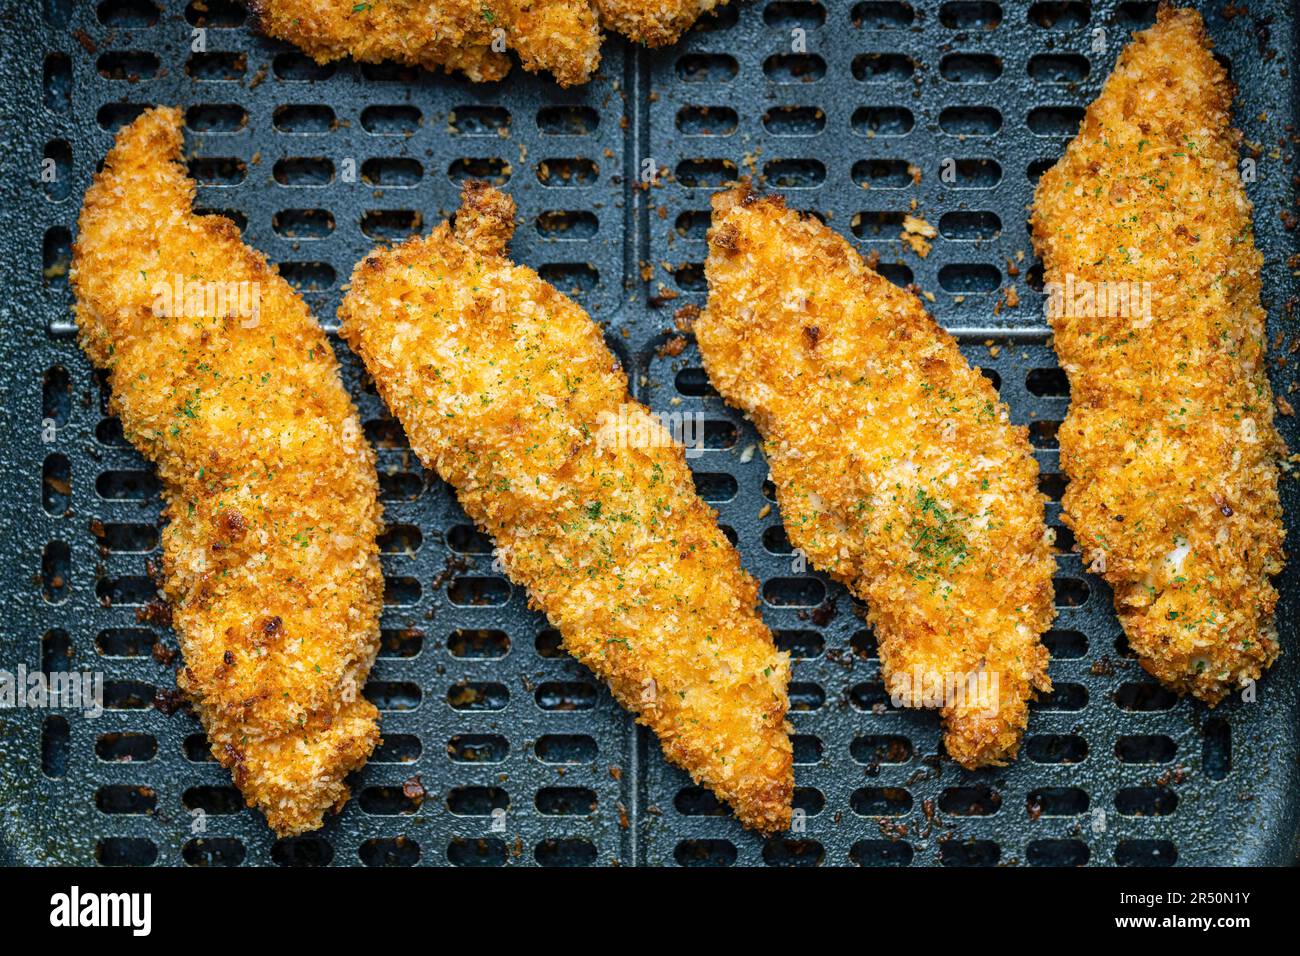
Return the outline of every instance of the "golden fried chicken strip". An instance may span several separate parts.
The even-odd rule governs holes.
[[[261,255],[243,246],[238,229],[226,218],[191,214],[195,188],[183,166],[180,110],[158,107],[123,129],[84,199],[72,267],[80,341],[95,365],[108,371],[113,406],[130,441],[157,466],[169,522],[163,533],[163,586],[185,661],[177,682],[192,701],[215,755],[280,836],[320,827],[325,810],[347,801],[343,776],[362,765],[378,742],[377,710],[358,693],[377,652],[383,584],[376,543],[381,518],[373,456],[342,384],[333,350],[303,302]]]
[[[707,373],[723,397],[753,419],[762,435],[788,538],[816,566],[844,583],[868,605],[888,692],[899,704],[942,707],[948,753],[966,768],[1003,764],[1016,753],[1034,692],[1050,690],[1046,651],[1039,638],[1054,618],[1051,539],[1025,428],[1009,425],[1007,410],[988,381],[966,363],[953,339],[938,327],[916,298],[876,274],[846,241],[812,218],[787,209],[779,197],[758,198],[743,187],[715,196],[707,266],[709,307],[693,326]]]
[[[1044,262],[1056,352],[1069,378],[1073,400],[1060,432],[1061,462],[1070,482],[1062,504],[1086,563],[1110,583],[1123,629],[1146,670],[1177,692],[1189,692],[1212,705],[1261,674],[1280,653],[1272,616],[1278,595],[1269,577],[1281,571],[1285,559],[1275,457],[1286,450],[1273,425],[1273,400],[1265,369],[1265,314],[1260,304],[1262,254],[1254,246],[1251,211],[1237,172],[1237,135],[1230,126],[1231,86],[1212,54],[1200,15],[1192,10],[1161,8],[1156,25],[1134,36],[1061,160],[1039,181],[1031,223],[1035,245]]]
[[[599,64],[601,37],[596,14],[589,0],[373,0],[365,4],[348,0],[248,0],[262,32],[298,46],[322,64],[348,56],[362,62],[390,61],[427,68],[462,72],[473,81],[501,80],[511,68],[505,49],[514,49],[529,72],[550,71],[561,86],[586,83]]]
[[[505,19],[507,44],[518,54],[525,69],[531,72],[549,71],[560,86],[565,87],[587,83],[600,64],[600,47],[602,42],[597,13],[588,0],[500,0],[497,15]]]
[[[700,16],[726,4],[727,0],[594,0],[604,26],[648,47],[659,47],[674,43],[693,25]]]
[[[445,222],[429,235],[371,255],[358,265],[340,312],[343,336],[363,360],[420,458],[453,486],[468,515],[494,537],[504,568],[560,631],[565,649],[608,683],[617,701],[658,734],[667,757],[731,805],[743,823],[766,833],[787,828],[792,811],[792,749],[785,722],[789,665],[755,610],[757,588],[695,489],[682,449],[648,410],[628,397],[625,378],[596,325],[579,306],[503,253],[513,228],[513,200],[479,182],[466,187],[454,230]]]

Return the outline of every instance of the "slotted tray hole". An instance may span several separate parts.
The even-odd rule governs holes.
[[[534,855],[537,864],[548,867],[588,867],[597,861],[597,848],[587,839],[578,837],[546,839],[535,846]]]
[[[738,851],[733,843],[726,840],[689,839],[678,842],[674,849],[674,860],[681,867],[724,867],[733,865],[738,857]]]
[[[973,0],[956,0],[956,2],[946,2],[941,5],[939,13],[940,24],[951,30],[974,31],[981,30],[988,31],[995,30],[1003,21],[1003,9],[1001,4],[993,2],[973,2]]]
[[[1178,850],[1173,842],[1165,840],[1139,839],[1141,840],[1122,840],[1117,844],[1115,854],[1115,863],[1120,866],[1133,867],[1165,867],[1174,865],[1178,858]]]
[[[585,734],[548,734],[539,737],[534,746],[534,754],[541,763],[559,765],[584,764],[592,762],[597,756],[598,746],[594,738]]]
[[[1086,865],[1090,858],[1091,853],[1087,845],[1081,841],[1069,839],[1032,840],[1026,847],[1026,861],[1030,866],[1051,867],[1077,867]]]
[[[335,113],[330,107],[319,104],[288,104],[276,107],[272,119],[274,127],[280,132],[302,134],[321,134],[330,132],[335,125]]]
[[[1001,857],[1001,849],[996,842],[985,840],[968,840],[952,839],[940,844],[940,861],[943,866],[954,867],[991,867],[997,865]]]
[[[911,27],[916,20],[916,12],[912,4],[903,0],[864,0],[853,6],[850,15],[850,22],[853,27],[862,31],[895,30]]]
[[[276,865],[289,868],[302,867],[317,867],[329,865],[334,855],[334,849],[327,839],[317,836],[303,836],[278,840],[271,850],[271,859]]]
[[[99,735],[96,739],[95,751],[98,758],[106,762],[123,763],[137,763],[151,761],[157,756],[158,744],[156,737],[149,734],[126,732],[111,732]]]
[[[447,861],[456,866],[473,867],[493,867],[506,865],[507,851],[504,841],[494,837],[456,837],[451,840],[447,849]]]
[[[187,865],[195,867],[239,867],[245,860],[247,852],[243,843],[237,839],[226,837],[205,837],[188,840],[182,849],[182,858]]]
[[[246,10],[237,0],[191,0],[185,11],[185,19],[190,25],[218,29],[232,29],[244,23]]]
[[[875,840],[862,840],[854,843],[850,850],[850,860],[857,865],[865,867],[907,866],[913,861],[914,851],[911,845],[903,841]]]
[[[157,845],[150,839],[139,837],[108,837],[97,842],[95,857],[100,865],[108,867],[135,867],[152,866],[157,861],[159,853]]]
[[[407,867],[416,865],[420,861],[421,849],[418,843],[404,836],[400,836],[391,839],[373,838],[364,841],[357,850],[362,863],[369,867]]]

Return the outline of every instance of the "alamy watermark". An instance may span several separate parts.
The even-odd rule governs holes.
[[[149,291],[153,297],[152,312],[157,317],[184,318],[213,318],[236,317],[243,328],[256,328],[260,322],[261,302],[261,286],[259,282],[246,280],[236,281],[203,280],[187,279],[178,273],[169,278],[155,282]]]
[[[19,664],[15,671],[0,668],[0,710],[19,709],[61,709],[81,711],[87,719],[96,719],[104,713],[103,672],[58,671],[50,673],[40,671],[29,671],[25,665]]]
[[[152,894],[148,892],[83,892],[78,885],[73,885],[67,893],[55,893],[50,899],[50,926],[57,928],[129,928],[135,937],[149,936],[151,931]]]
[[[634,403],[624,403],[614,412],[602,411],[597,416],[597,442],[600,447],[613,448],[656,448],[680,445],[684,447],[687,459],[703,455],[705,422],[703,414],[698,412],[649,413],[641,406]]]
[[[1046,309],[1049,318],[1094,318],[1101,317],[1150,319],[1152,315],[1152,283],[1144,281],[1107,280],[1095,281],[1078,279],[1071,273],[1067,273],[1064,282],[1046,282],[1043,289],[1047,296]]]
[[[893,674],[889,682],[891,703],[895,707],[954,708],[979,712],[986,716],[995,716],[1000,709],[999,675],[996,671],[982,670],[971,672],[940,672],[924,669],[917,664],[911,670]]]

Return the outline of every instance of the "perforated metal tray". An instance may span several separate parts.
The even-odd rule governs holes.
[[[1154,3],[738,3],[705,20],[676,47],[652,53],[609,40],[598,80],[569,92],[520,71],[495,86],[389,67],[318,67],[286,46],[254,36],[228,0],[155,5],[149,0],[0,0],[4,297],[0,301],[4,568],[0,666],[104,671],[111,709],[98,720],[34,709],[0,712],[0,854],[12,862],[131,864],[913,864],[1143,865],[1294,862],[1297,852],[1296,561],[1281,579],[1284,655],[1250,704],[1231,702],[1212,712],[1154,687],[1126,649],[1104,585],[1061,557],[1050,698],[1035,705],[1021,760],[1003,770],[968,773],[941,759],[935,715],[880,709],[879,665],[857,606],[840,587],[793,566],[750,427],[708,389],[693,345],[660,353],[677,306],[702,303],[708,195],[721,180],[750,172],[880,255],[887,275],[934,293],[933,311],[1000,387],[1016,421],[1030,424],[1057,528],[1061,487],[1054,434],[1068,401],[1048,343],[1026,221],[1035,176],[1056,159],[1130,31],[1154,18]],[[791,691],[803,831],[765,841],[746,832],[664,759],[589,673],[558,651],[554,633],[499,576],[446,486],[423,472],[345,347],[338,348],[369,434],[379,447],[387,516],[385,646],[366,692],[383,710],[385,747],[355,781],[353,801],[317,835],[278,843],[207,754],[196,720],[152,705],[174,678],[150,650],[175,636],[136,618],[154,592],[144,566],[157,555],[158,483],[105,412],[105,391],[73,340],[65,268],[81,196],[115,129],[152,102],[184,105],[201,208],[229,211],[332,327],[342,284],[373,242],[427,229],[454,208],[460,179],[482,176],[506,184],[523,216],[513,254],[577,297],[606,328],[639,396],[657,410],[704,412],[710,448],[690,464],[765,592],[764,617],[797,659]],[[1236,117],[1258,167],[1252,193],[1276,356],[1288,355],[1291,235],[1295,28],[1290,5],[1274,0],[1228,18],[1221,3],[1201,7],[1240,88]],[[897,241],[902,213],[914,210],[941,230],[924,260]],[[1294,367],[1275,367],[1274,388],[1288,396]],[[1296,480],[1284,492],[1293,536]],[[645,160],[661,175],[641,189]],[[1279,422],[1295,448],[1294,419]]]

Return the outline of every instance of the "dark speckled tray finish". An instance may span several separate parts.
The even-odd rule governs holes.
[[[880,256],[886,274],[934,293],[933,312],[997,383],[1017,422],[1030,424],[1056,527],[1062,486],[1054,434],[1068,401],[1048,343],[1026,220],[1035,177],[1057,158],[1130,30],[1153,19],[1154,3],[739,3],[706,20],[675,47],[652,53],[610,40],[598,80],[569,92],[519,71],[495,86],[389,67],[317,67],[287,46],[253,35],[239,6],[141,0],[0,0],[2,445],[0,666],[103,671],[112,708],[97,720],[36,709],[0,712],[0,855],[16,863],[133,865],[559,865],[1106,865],[1291,864],[1297,859],[1296,561],[1281,578],[1284,656],[1248,704],[1235,700],[1212,712],[1155,688],[1126,649],[1105,588],[1071,553],[1059,558],[1059,617],[1050,639],[1055,693],[1034,707],[1021,758],[1009,768],[969,774],[940,758],[935,715],[879,709],[879,663],[854,600],[818,575],[793,569],[751,426],[708,390],[693,343],[677,356],[658,354],[679,305],[702,304],[708,197],[722,179],[751,172]],[[379,453],[387,513],[385,645],[366,692],[383,710],[385,747],[355,780],[353,800],[315,836],[278,843],[210,759],[193,716],[159,712],[153,691],[173,687],[172,669],[149,654],[154,637],[174,648],[174,634],[140,622],[160,507],[155,477],[105,412],[105,393],[72,337],[65,266],[81,197],[116,128],[152,102],[184,105],[200,207],[232,212],[248,241],[280,265],[329,328],[353,264],[377,241],[428,229],[455,207],[460,180],[478,176],[504,183],[520,207],[514,255],[577,297],[605,327],[638,396],[659,411],[704,412],[710,448],[690,464],[763,589],[765,620],[797,658],[791,691],[802,831],[764,841],[748,833],[673,767],[586,670],[559,652],[544,620],[499,576],[445,485],[420,469],[353,358],[339,345],[348,382]],[[1218,2],[1201,6],[1240,87],[1236,122],[1259,151],[1253,197],[1271,330],[1290,346],[1291,235],[1295,28],[1291,5],[1275,0],[1229,20]],[[924,261],[898,242],[900,216],[913,207],[942,232]],[[663,174],[651,189],[636,189],[646,159]],[[1286,479],[1284,498],[1295,535],[1296,480]],[[1284,395],[1295,375],[1291,363],[1272,371]],[[427,795],[417,804],[402,787],[418,776]],[[192,51],[195,26],[205,27],[206,51]],[[1019,307],[996,307],[1014,284]],[[1295,448],[1295,419],[1280,419]]]

